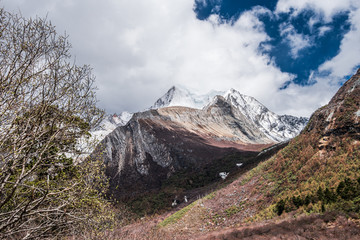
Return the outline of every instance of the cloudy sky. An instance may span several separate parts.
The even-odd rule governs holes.
[[[360,0],[170,0],[0,0],[0,4],[9,12],[19,12],[26,17],[47,17],[57,28],[58,33],[68,33],[73,47],[72,51],[78,64],[91,64],[97,79],[99,105],[110,113],[125,111],[140,111],[150,106],[173,85],[180,85],[200,94],[213,90],[225,91],[232,88],[256,98],[276,113],[300,116],[308,116],[320,106],[325,105],[345,80],[354,73],[360,65]]]

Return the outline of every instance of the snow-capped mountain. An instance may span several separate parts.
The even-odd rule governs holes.
[[[230,102],[237,108],[246,116],[254,122],[258,126],[260,130],[264,133],[271,139],[278,142],[289,140],[299,134],[302,129],[304,128],[308,121],[308,118],[300,117],[300,118],[288,115],[279,115],[275,114],[254,98],[246,95],[244,95],[234,89],[230,89],[229,91],[224,94],[224,98]]]
[[[197,95],[192,93],[184,87],[173,86],[169,91],[155,102],[151,109],[156,109],[173,106],[180,106],[201,109],[213,103],[211,102],[216,101],[215,95],[223,96],[227,100],[249,119],[259,127],[259,129],[271,139],[277,142],[285,141],[297,136],[307,123],[308,119],[301,117],[300,118],[287,115],[278,115],[271,111],[266,107],[254,98],[243,94],[234,89],[230,89],[228,92],[213,91],[204,95]]]
[[[234,89],[230,89],[228,92],[212,91],[207,94],[201,95],[192,93],[184,87],[174,86],[169,89],[167,93],[157,100],[149,109],[160,109],[166,107],[173,107],[177,106],[182,107],[187,107],[197,109],[204,109],[218,101],[218,96],[221,96],[235,108],[237,109],[263,133],[270,139],[276,142],[280,142],[288,140],[298,135],[305,126],[308,120],[307,118],[297,117],[286,115],[279,115],[275,114],[254,98],[243,94]],[[125,111],[119,114],[114,114],[106,115],[104,119],[97,128],[91,131],[91,142],[96,145],[99,142],[118,127],[126,125],[134,114]],[[87,152],[91,152],[93,148],[89,146],[91,145],[83,144],[87,148]]]
[[[126,198],[129,194],[140,194],[159,187],[159,183],[177,171],[181,171],[189,167],[200,169],[210,163],[235,152],[259,152],[263,149],[296,136],[305,125],[308,119],[289,116],[280,116],[272,112],[254,98],[244,95],[233,89],[224,93],[214,92],[204,95],[196,95],[183,88],[172,87],[166,94],[156,101],[154,105],[148,110],[135,113],[125,126],[114,127],[126,122],[132,114],[126,114],[127,118],[120,122],[119,116],[111,116],[104,120],[102,127],[98,131],[103,139],[96,147],[90,156],[95,158],[100,157],[104,162],[109,171],[110,185],[114,187],[111,191],[116,192],[117,196]],[[141,187],[137,189],[139,193],[134,193],[134,184]],[[112,129],[114,130],[104,137],[104,133]]]
[[[272,145],[276,142],[268,137],[247,117],[222,96],[216,96],[216,101],[206,108],[198,109],[179,106],[165,107],[136,113],[125,126],[118,127],[104,138],[95,149],[91,157],[102,160],[105,164],[112,188],[110,191],[120,198],[125,198],[138,195],[159,188],[159,184],[174,173],[188,169],[201,169],[229,154],[251,152],[257,152]]]
[[[178,86],[174,86],[169,89],[167,93],[157,100],[149,109],[157,109],[165,107],[174,106],[180,106],[193,108],[200,109],[206,105],[212,100],[214,96],[219,95],[223,95],[225,92],[213,91],[205,95],[199,95],[191,93],[190,91],[183,87]],[[119,114],[109,114],[105,116],[105,117],[98,127],[94,129],[90,132],[92,136],[96,141],[100,141],[117,127],[126,125],[133,115],[133,114],[126,111]]]
[[[172,86],[168,91],[168,92],[156,101],[153,106],[150,107],[150,109],[157,109],[165,107],[176,106],[188,107],[192,108],[201,109],[210,102],[211,102],[213,98],[217,95],[223,95],[224,93],[225,92],[216,91],[212,91],[207,94],[203,95],[198,95],[190,92],[190,91],[183,87],[177,86]]]

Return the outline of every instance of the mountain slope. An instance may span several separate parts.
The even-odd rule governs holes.
[[[120,198],[129,194],[134,195],[160,187],[162,182],[175,172],[186,169],[199,169],[226,155],[236,152],[258,151],[275,143],[264,134],[236,108],[219,95],[214,103],[203,110],[183,107],[167,107],[135,114],[125,126],[119,127],[104,138],[91,157],[101,157],[107,166],[107,170],[115,194]],[[134,190],[133,184],[137,184],[137,194]]]

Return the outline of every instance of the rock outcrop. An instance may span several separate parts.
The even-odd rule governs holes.
[[[327,105],[317,110],[313,115],[306,129],[306,132],[321,135],[320,145],[323,147],[334,148],[335,146],[331,146],[331,139],[334,137],[350,137],[354,139],[360,140],[360,89],[360,68],[356,74],[351,77],[339,90],[330,101]]]

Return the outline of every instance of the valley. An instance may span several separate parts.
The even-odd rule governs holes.
[[[209,163],[198,167],[179,168],[163,180],[155,194],[144,195],[133,202],[132,209],[136,206],[146,206],[141,215],[148,216],[113,233],[114,239],[179,239],[183,237],[190,239],[268,239],[271,235],[277,239],[283,237],[291,239],[318,237],[318,239],[357,239],[360,231],[359,212],[359,200],[360,188],[357,182],[359,177],[360,142],[358,126],[360,122],[356,113],[360,106],[360,69],[338,92],[328,104],[314,113],[303,131],[294,139],[259,153],[260,150],[275,143],[264,134],[260,133],[253,138],[241,131],[234,135],[232,149],[242,150]],[[157,112],[145,113],[153,119],[163,119],[158,116],[167,116],[167,120],[162,120],[161,126],[170,126],[166,129],[175,129],[174,122],[181,125],[181,129],[188,129],[205,140],[206,127],[199,127],[198,123],[191,125],[181,113],[185,108],[171,107],[157,110]],[[223,110],[218,116],[237,116],[229,110],[224,115],[224,98],[219,98],[214,102],[217,109]],[[194,122],[195,116],[199,116],[198,110],[186,110],[191,112],[189,119]],[[164,208],[155,207],[148,202],[167,202]],[[219,172],[229,172],[228,178],[224,180],[215,175]],[[217,131],[218,139],[225,136],[226,130]],[[180,200],[176,207],[169,205],[176,199]],[[206,140],[207,146],[221,146]],[[203,109],[210,111],[214,106],[210,105]],[[160,200],[158,193],[168,195]],[[236,163],[245,163],[238,169]],[[186,196],[191,201],[187,202],[182,200]],[[289,228],[293,224],[297,225],[296,229]],[[214,133],[218,127],[208,131]],[[146,212],[150,209],[160,210]],[[229,122],[222,119],[221,123]],[[213,124],[207,124],[209,129]],[[219,129],[229,129],[223,126]],[[249,143],[253,149],[248,149]],[[174,164],[174,169],[180,165]],[[192,143],[188,147],[196,145]],[[215,152],[220,153],[219,148]]]

